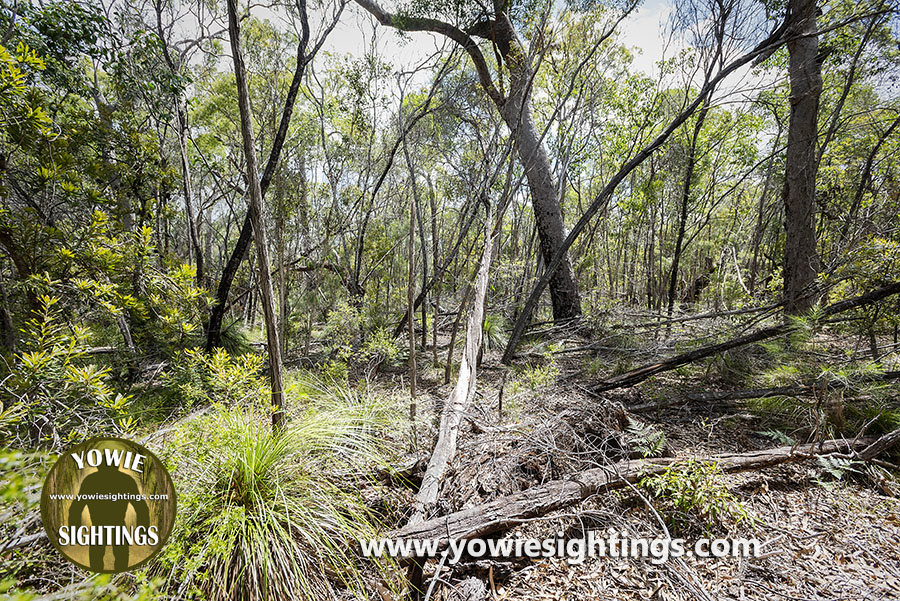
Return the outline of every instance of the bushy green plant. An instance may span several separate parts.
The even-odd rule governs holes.
[[[13,587],[14,581],[10,580],[0,581],[0,593],[7,601],[46,601],[52,599],[65,599],[71,601],[148,601],[161,599],[153,582],[141,582],[135,588],[114,579],[113,575],[107,574],[94,574],[88,578],[64,585],[58,590],[49,595],[43,595],[37,592],[29,590],[17,590]]]
[[[197,349],[186,349],[179,353],[163,377],[164,384],[172,395],[176,397],[178,404],[185,407],[214,402],[231,404],[261,401],[266,395],[267,385],[262,375],[263,361],[261,356],[250,353],[234,356],[220,347],[209,355]]]
[[[644,458],[659,455],[665,447],[666,441],[665,434],[660,430],[650,425],[629,418],[626,433],[633,448]]]
[[[55,284],[54,288],[64,288],[68,302],[83,313],[85,322],[97,327],[123,318],[130,326],[135,345],[144,351],[170,356],[181,349],[198,343],[202,323],[211,301],[208,292],[196,285],[196,268],[188,264],[176,262],[160,267],[154,253],[153,230],[147,226],[123,233],[104,211],[94,210],[87,224],[65,233],[68,244],[57,249],[57,268],[74,273],[70,285]]]
[[[367,336],[361,350],[362,359],[367,360],[394,362],[401,352],[394,339],[386,329],[378,327]]]
[[[501,349],[505,347],[508,341],[507,326],[506,320],[501,315],[491,314],[485,315],[483,329],[484,343],[488,349]]]
[[[21,351],[15,357],[3,387],[12,400],[5,409],[5,429],[24,444],[60,448],[72,442],[103,432],[129,432],[136,422],[126,414],[131,397],[115,390],[108,380],[108,370],[88,361],[88,330],[76,325],[69,327],[61,317],[56,297],[42,296],[38,300],[40,309],[25,325]]]
[[[651,492],[658,505],[659,512],[674,529],[682,529],[700,526],[709,532],[728,519],[738,522],[749,520],[750,516],[745,509],[725,486],[722,471],[715,462],[689,460],[668,467],[663,473],[643,478],[640,482],[640,486]]]
[[[352,358],[355,346],[360,336],[361,322],[360,312],[342,299],[328,315],[322,336],[326,344],[331,351],[339,360],[346,361]]]
[[[179,515],[170,542],[154,571],[167,576],[167,589],[193,599],[335,599],[339,588],[347,589],[359,597],[367,598],[367,577],[355,554],[356,540],[376,535],[377,521],[361,499],[359,481],[363,472],[380,459],[381,446],[375,437],[366,403],[347,404],[345,399],[332,399],[330,408],[322,409],[309,405],[279,434],[273,432],[264,414],[221,408],[214,413],[192,423],[177,433],[177,454],[170,454],[180,495]],[[387,563],[375,567],[387,570]]]

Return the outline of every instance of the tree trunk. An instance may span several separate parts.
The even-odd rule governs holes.
[[[534,75],[522,44],[504,8],[498,2],[493,20],[477,23],[465,32],[450,24],[435,19],[389,13],[372,0],[355,0],[359,5],[374,16],[381,24],[405,31],[430,31],[448,37],[465,49],[472,59],[483,88],[495,105],[517,144],[517,150],[527,177],[545,265],[562,248],[566,237],[560,206],[547,152],[533,119],[530,102],[530,92]],[[580,300],[571,263],[567,252],[563,251],[562,259],[549,279],[554,321],[568,321],[581,315]],[[497,88],[478,45],[471,36],[477,36],[493,42],[506,64],[510,77],[508,98]]]
[[[2,267],[0,267],[0,329],[2,329],[3,338],[6,347],[9,352],[14,355],[17,349],[16,344],[18,334],[14,326],[10,310],[10,305],[5,285]]]
[[[274,174],[287,134],[295,102],[306,66],[313,55],[307,57],[306,50],[310,34],[306,10],[306,0],[298,0],[299,15],[301,22],[302,33],[298,46],[295,70],[286,98],[279,124],[260,185],[261,193],[264,196]],[[209,352],[220,344],[222,323],[230,290],[237,271],[247,254],[253,233],[251,216],[248,211],[241,228],[238,239],[224,269],[217,288],[215,301],[212,307],[206,329],[206,351]]]
[[[540,242],[541,254],[545,265],[549,263],[555,253],[562,245],[565,235],[560,204],[558,200],[546,149],[539,139],[539,135],[531,114],[530,101],[524,109],[522,121],[515,132],[518,154],[525,169]],[[566,257],[548,282],[555,321],[568,321],[581,315],[580,298],[570,257]]]
[[[185,199],[185,207],[188,236],[188,244],[196,266],[196,280],[199,286],[205,285],[204,278],[204,264],[202,250],[200,244],[198,231],[193,209],[192,186],[189,161],[187,151],[187,123],[186,116],[180,104],[180,100],[176,97],[174,102],[177,116],[179,146],[182,169],[182,188]]]
[[[407,321],[408,327],[410,386],[410,419],[414,429],[416,416],[416,361],[415,338],[415,309],[414,305],[415,293],[415,223],[416,219],[415,212],[415,197],[410,198],[409,217],[408,258],[407,305],[408,315]]]
[[[683,249],[686,230],[692,183],[696,162],[697,148],[700,134],[706,117],[709,111],[708,101],[699,112],[689,145],[686,169],[682,189],[678,229],[670,276],[667,303],[668,318],[671,318],[674,310],[680,260]]]
[[[527,178],[544,265],[549,265],[555,253],[562,247],[566,234],[561,211],[560,196],[552,174],[551,166],[547,151],[533,118],[531,103],[531,88],[534,76],[523,47],[509,19],[503,13],[495,22],[492,34],[498,41],[498,46],[510,72],[510,95],[501,103],[495,102],[504,121],[515,139],[517,152]],[[581,315],[580,298],[570,258],[567,253],[549,281],[554,321],[559,322],[574,319]]]
[[[816,244],[815,216],[816,168],[816,146],[819,100],[822,89],[821,66],[817,58],[818,48],[815,0],[789,0],[788,7],[790,22],[788,35],[793,38],[788,43],[790,88],[790,117],[785,168],[785,182],[783,194],[785,211],[784,287],[785,309],[788,314],[802,314],[815,304],[816,298],[813,289],[819,266]]]
[[[242,140],[247,168],[247,177],[249,185],[249,205],[248,212],[251,220],[256,249],[259,278],[259,286],[263,308],[267,338],[271,384],[271,399],[274,410],[272,420],[274,428],[279,429],[283,426],[284,418],[282,372],[282,360],[275,314],[274,294],[270,275],[265,223],[262,200],[262,193],[257,166],[257,162],[248,87],[245,68],[241,52],[239,24],[237,14],[236,0],[227,0],[230,39],[234,65],[240,114]]]
[[[492,261],[494,236],[490,209],[486,218],[484,248],[474,289],[475,293],[473,306],[468,318],[465,347],[456,384],[442,411],[441,422],[437,441],[417,495],[416,512],[409,523],[413,524],[424,520],[427,512],[438,499],[439,488],[448,464],[455,455],[461,421],[475,392],[477,377],[477,357],[482,343],[484,310],[486,299],[490,267]]]

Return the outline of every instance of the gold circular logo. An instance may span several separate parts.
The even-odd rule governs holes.
[[[116,573],[131,570],[152,558],[164,545],[171,531],[175,519],[176,495],[170,475],[158,458],[143,446],[132,441],[116,438],[95,438],[69,448],[53,466],[45,481],[41,498],[41,513],[44,527],[52,544],[71,562],[90,571],[102,573]]]

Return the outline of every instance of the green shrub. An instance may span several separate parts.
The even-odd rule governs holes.
[[[500,315],[489,314],[485,316],[483,328],[484,342],[488,349],[501,349],[505,347],[508,341],[507,326],[506,320]]]
[[[61,448],[73,442],[104,432],[127,433],[135,427],[135,421],[126,414],[131,397],[116,391],[109,383],[109,370],[88,362],[88,331],[76,325],[70,328],[62,318],[55,297],[41,296],[39,312],[25,324],[22,349],[15,357],[5,382],[6,391],[13,399],[4,410],[3,428],[23,445]]]
[[[680,530],[700,526],[709,532],[728,519],[739,522],[751,519],[748,513],[725,486],[723,480],[723,473],[715,462],[689,460],[683,463],[674,464],[660,474],[643,478],[640,482],[640,486],[651,492],[658,505],[659,512],[673,528]]]
[[[629,418],[626,430],[630,444],[642,457],[658,456],[664,450],[666,443],[665,434],[659,429],[647,424]]]
[[[179,450],[168,458],[174,466],[180,499],[179,515],[169,544],[153,572],[167,577],[166,588],[194,599],[335,599],[339,587],[366,598],[367,574],[355,555],[357,539],[375,536],[378,522],[360,498],[360,475],[381,459],[382,445],[374,430],[380,422],[372,419],[372,405],[362,397],[348,394],[307,404],[281,435],[274,435],[265,414],[219,407],[212,415],[193,421],[178,433],[168,446]],[[373,566],[375,578],[390,566],[384,563]]]
[[[398,358],[400,351],[394,339],[386,329],[379,327],[367,336],[361,350],[362,360],[371,360],[393,362]]]
[[[322,336],[326,345],[339,360],[346,361],[352,358],[355,346],[360,336],[361,328],[361,312],[342,299],[328,315]]]
[[[215,402],[228,404],[261,402],[267,395],[267,383],[262,375],[263,361],[261,356],[251,353],[233,356],[223,349],[218,347],[211,356],[198,349],[187,349],[180,352],[175,358],[163,378],[164,385],[171,395],[175,396],[181,406],[188,408],[197,404],[206,404]]]

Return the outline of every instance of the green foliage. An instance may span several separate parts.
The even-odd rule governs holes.
[[[340,300],[333,310],[329,312],[322,337],[330,350],[339,360],[346,361],[352,358],[361,330],[361,317],[359,311],[344,300]]]
[[[724,484],[724,474],[715,462],[696,461],[691,459],[679,464],[674,464],[660,474],[646,477],[640,481],[640,486],[653,494],[654,498],[659,504],[657,508],[669,524],[676,529],[690,528],[700,526],[709,533],[726,521],[741,522],[751,520],[750,516]]]
[[[888,400],[874,398],[860,403],[847,404],[847,414],[851,417],[850,426],[859,428],[865,426],[870,434],[885,434],[900,427],[900,410],[890,404]]]
[[[80,326],[70,327],[62,317],[56,297],[40,296],[40,311],[26,323],[21,350],[14,359],[5,383],[6,390],[13,400],[10,407],[5,410],[6,422],[3,429],[14,430],[13,438],[35,445],[58,448],[102,432],[128,433],[136,423],[127,414],[131,396],[116,391],[109,381],[109,370],[88,362],[88,331]]]
[[[6,47],[0,45],[0,138],[6,142],[24,145],[30,144],[32,139],[51,138],[54,134],[52,121],[44,107],[40,105],[41,96],[33,86],[36,73],[45,69],[46,65],[36,52],[23,42],[19,42],[13,55]]]
[[[809,472],[810,477],[819,485],[828,490],[835,488],[840,482],[845,481],[852,475],[860,475],[864,472],[861,471],[862,464],[849,458],[832,455],[821,455],[816,458],[817,467]]]
[[[792,438],[779,430],[767,430],[756,433],[774,442],[782,445],[789,446],[796,444],[796,441]]]
[[[633,419],[629,419],[626,429],[630,445],[638,453],[644,458],[657,456],[664,450],[666,443],[665,433],[651,425],[643,423]]]
[[[106,213],[94,210],[85,230],[72,233],[73,244],[58,251],[63,263],[78,275],[71,280],[75,293],[73,300],[82,301],[85,306],[101,308],[110,318],[126,317],[133,325],[134,342],[148,350],[168,355],[196,341],[201,320],[205,318],[210,302],[208,293],[196,285],[196,269],[184,262],[160,269],[154,259],[153,231],[148,226],[132,232],[119,232]]]
[[[73,601],[155,601],[160,598],[154,582],[142,582],[138,587],[131,587],[123,584],[119,581],[113,581],[113,575],[107,574],[95,574],[87,579],[65,585],[53,596],[41,595],[34,592],[23,590],[16,591],[12,580],[0,581],[0,593],[9,601],[44,601],[54,598],[63,598]]]
[[[372,360],[379,361],[394,362],[400,354],[400,350],[394,339],[385,328],[378,328],[367,336],[361,350],[362,358]]]
[[[488,349],[504,349],[508,341],[507,324],[504,318],[500,315],[492,314],[487,314],[484,319],[484,329],[483,327],[484,343]]]
[[[332,398],[329,408],[310,407],[280,434],[274,434],[265,416],[239,409],[221,409],[180,429],[170,445],[180,495],[179,513],[172,537],[154,572],[167,576],[166,589],[186,591],[189,599],[231,599],[236,593],[247,599],[290,598],[335,599],[337,588],[346,588],[363,598],[367,597],[363,569],[355,558],[356,539],[375,536],[378,522],[367,508],[353,482],[374,462],[381,461],[381,446],[375,436],[370,403],[347,404],[345,398]],[[386,563],[374,569],[388,569]]]
[[[510,394],[515,395],[527,391],[533,393],[539,392],[547,389],[555,385],[556,379],[559,375],[559,370],[553,362],[548,364],[528,366],[521,369],[516,378],[511,384],[510,389]]]
[[[261,356],[250,353],[234,356],[220,347],[211,356],[198,349],[187,349],[178,354],[163,377],[164,386],[175,399],[177,405],[188,408],[197,404],[221,403],[226,405],[241,404],[259,405],[267,396],[267,385],[261,374],[263,360]]]

